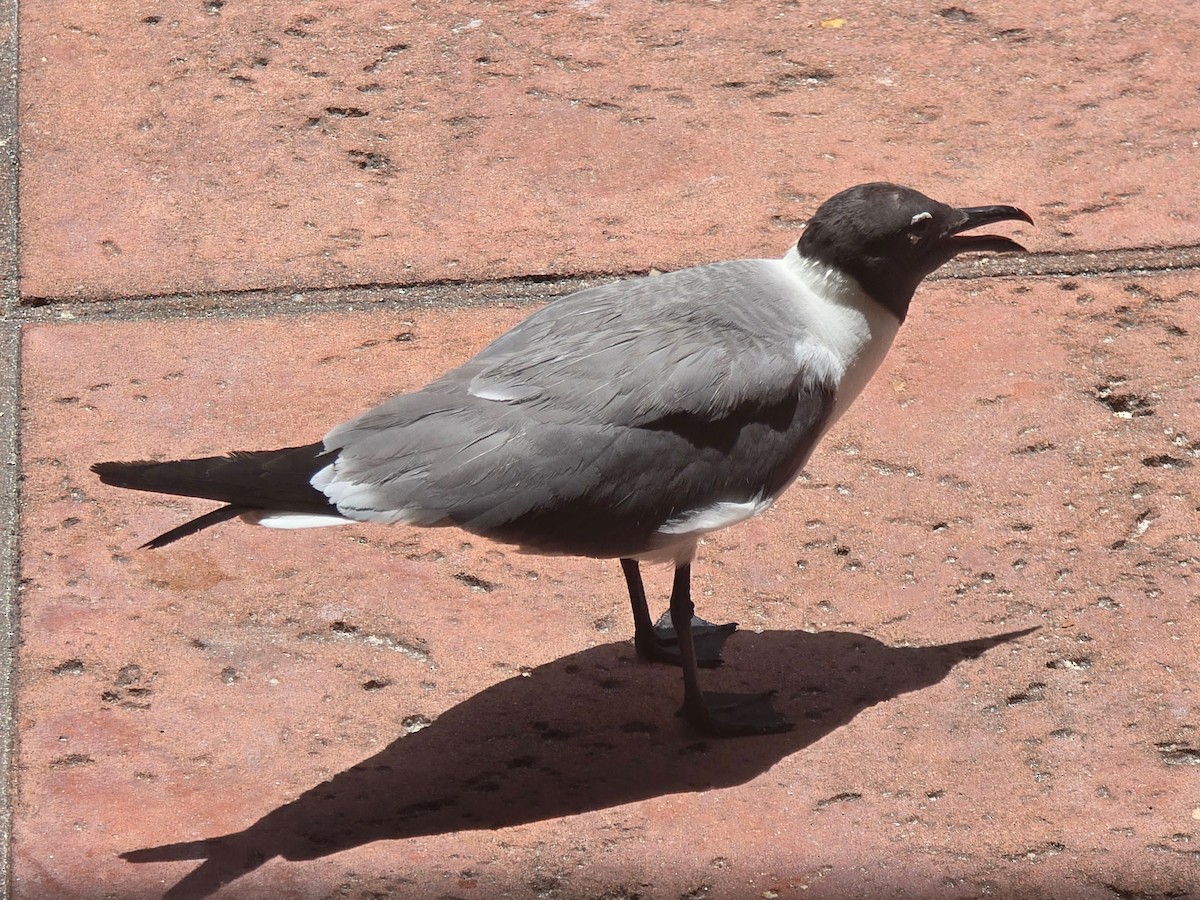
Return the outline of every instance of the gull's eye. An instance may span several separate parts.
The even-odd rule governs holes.
[[[933,220],[932,214],[926,210],[918,213],[913,216],[908,227],[907,232],[911,243],[916,244],[923,238]]]

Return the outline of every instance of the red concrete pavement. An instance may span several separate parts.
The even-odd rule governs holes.
[[[203,453],[312,440],[330,422],[398,389],[415,386],[524,314],[525,310],[399,311],[252,320],[113,323],[30,328],[25,341],[26,464],[15,897],[154,897],[176,882],[229,897],[1053,897],[1188,896],[1198,882],[1195,684],[1200,370],[1189,348],[1200,323],[1188,277],[941,284],[926,289],[883,371],[815,457],[809,474],[770,515],[714,536],[700,551],[697,597],[704,614],[744,624],[713,684],[780,687],[779,706],[800,723],[788,736],[701,742],[677,721],[678,671],[634,661],[624,589],[614,563],[525,557],[458,532],[364,527],[283,534],[231,523],[157,553],[133,548],[206,505],[104,488],[86,470],[93,459]],[[1034,627],[1035,633],[966,648],[954,646]],[[211,848],[149,849],[227,836]]]
[[[1200,896],[1200,739],[1197,735],[1200,382],[1195,274],[944,281],[926,286],[884,369],[775,511],[706,541],[695,574],[702,613],[743,623],[712,685],[775,687],[797,730],[764,740],[700,741],[675,719],[679,672],[634,660],[627,602],[615,563],[522,556],[458,532],[358,527],[283,534],[231,523],[154,554],[134,548],[206,504],[106,489],[86,469],[96,459],[202,454],[312,440],[337,420],[442,371],[524,316],[529,308],[403,309],[403,296],[383,290],[303,314],[194,306],[189,292],[380,285],[633,271],[784,250],[820,198],[859,180],[904,180],[953,203],[1019,202],[1039,223],[1016,231],[1033,249],[1063,252],[1200,245],[1196,42],[1200,13],[1192,4],[861,4],[849,9],[790,3],[452,3],[30,0],[20,4],[21,299],[57,305],[8,317],[25,322],[21,367],[21,568],[11,895],[20,900],[194,896],[297,898],[1044,898],[1147,900]],[[194,313],[155,321],[86,301],[150,295]],[[666,574],[651,573],[659,607]]]
[[[1193,56],[1200,11],[1192,4],[895,4],[871,1],[848,8],[779,2],[553,3],[244,2],[237,0],[96,3],[65,1],[21,3],[21,290],[29,298],[120,296],[271,287],[306,287],[672,268],[711,259],[779,253],[817,202],[842,187],[873,178],[909,182],[956,203],[1021,202],[1040,220],[1039,247],[1084,250],[1200,242],[1194,199],[1200,195]]]

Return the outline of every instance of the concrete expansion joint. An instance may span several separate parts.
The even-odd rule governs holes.
[[[930,280],[987,277],[1075,277],[1143,274],[1185,271],[1200,268],[1200,244],[1166,247],[1121,248],[1097,251],[1080,250],[1067,252],[1037,251],[1014,256],[966,258],[957,260],[935,273]]]
[[[399,309],[479,307],[497,303],[535,305],[606,280],[647,274],[640,271],[577,274],[572,276],[528,275],[481,281],[439,280],[409,284],[373,283],[321,288],[286,287],[204,292],[199,291],[92,298],[25,297],[11,306],[2,320],[19,325],[51,322],[191,318],[259,318],[276,315],[299,315],[317,312],[352,312],[357,307],[378,308],[382,303]],[[1028,277],[1059,278],[1121,276],[1200,270],[1200,244],[1176,246],[1057,252],[1048,251],[955,260],[931,276],[928,281]]]

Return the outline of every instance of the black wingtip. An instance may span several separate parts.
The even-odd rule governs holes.
[[[337,513],[328,498],[311,484],[313,474],[331,461],[335,454],[326,452],[322,443],[265,451],[234,452],[227,455],[180,460],[100,462],[92,465],[91,470],[105,484],[120,488],[206,499],[227,505],[164,533],[143,545],[147,549],[157,549],[210,526],[252,511],[275,510],[291,512]]]
[[[138,549],[158,549],[206,528],[236,517],[248,511],[250,508],[234,505],[228,505],[211,511],[187,522],[156,537],[142,545]]]

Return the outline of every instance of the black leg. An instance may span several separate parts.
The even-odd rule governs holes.
[[[648,660],[662,660],[658,654],[659,647],[650,616],[643,583],[641,578],[639,565],[636,560],[622,558],[620,562],[626,581],[631,603],[635,628],[635,647],[639,656]]]
[[[656,624],[651,620],[638,562],[634,560],[622,558],[620,562],[628,587],[635,625],[635,647],[640,657],[647,660],[681,665],[681,656],[677,634],[669,610],[664,612]],[[701,667],[715,667],[721,664],[720,652],[725,641],[737,628],[737,623],[715,624],[692,615],[691,629],[696,655],[696,664]]]
[[[690,595],[690,564],[676,567],[670,603],[670,616],[676,632],[684,682],[684,702],[679,714],[704,733],[715,736],[732,736],[775,733],[789,730],[793,724],[776,713],[771,704],[772,691],[757,694],[705,693],[699,687],[697,658],[691,634],[694,608]]]

